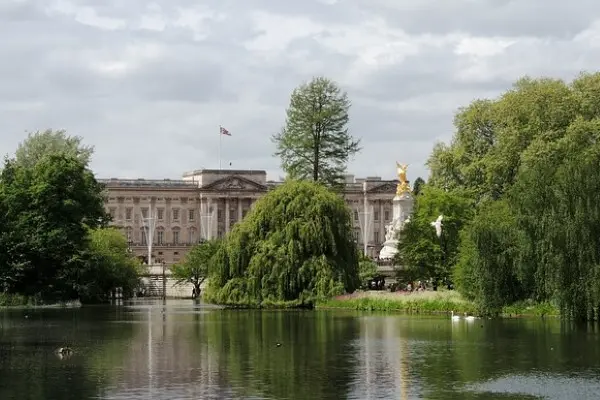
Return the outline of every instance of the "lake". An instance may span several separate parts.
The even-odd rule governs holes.
[[[596,326],[576,327],[558,320],[523,319],[451,321],[449,317],[441,317],[332,311],[251,311],[223,310],[175,299],[163,305],[161,301],[75,309],[0,310],[0,400],[83,399],[304,399],[597,399],[600,392],[600,334]],[[69,357],[58,357],[56,348],[69,345],[75,352]]]

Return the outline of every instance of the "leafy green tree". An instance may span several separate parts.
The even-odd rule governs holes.
[[[459,246],[459,233],[462,228],[473,216],[473,200],[460,191],[447,191],[427,185],[416,199],[413,215],[399,235],[398,252],[394,261],[395,265],[402,266],[412,271],[411,277],[445,279],[451,276],[451,267],[455,264]],[[440,214],[443,215],[443,226],[442,237],[438,238],[431,224]]]
[[[487,203],[463,232],[461,238],[461,244],[459,258],[453,275],[458,288],[466,297],[478,302],[482,312],[489,313],[498,313],[504,305],[510,304],[527,297],[524,282],[518,274],[520,260],[523,250],[523,246],[526,242],[508,203],[503,200]]]
[[[100,302],[108,300],[110,293],[120,287],[126,297],[131,296],[139,285],[139,276],[142,271],[142,266],[138,259],[129,251],[127,240],[117,229],[111,227],[93,229],[89,230],[88,235],[89,245],[83,256],[83,261],[74,272],[74,276],[69,277],[75,287],[79,297],[84,302]]]
[[[514,87],[496,100],[477,100],[459,111],[454,122],[456,131],[450,145],[437,144],[428,161],[431,172],[429,182],[435,186],[447,189],[459,188],[472,193],[479,199],[498,199],[511,187],[515,180],[520,163],[520,155],[536,138],[543,136],[548,140],[552,140],[562,135],[576,114],[577,107],[572,88],[561,80],[523,78],[515,83]]]
[[[280,133],[273,136],[273,140],[277,147],[276,155],[280,157],[283,170],[293,179],[309,179],[332,186],[340,185],[349,159],[360,150],[360,141],[352,138],[348,131],[347,125],[349,120],[348,112],[350,107],[350,102],[347,97],[333,81],[323,77],[318,77],[307,83],[300,86],[293,91],[287,114],[286,122]]]
[[[218,240],[210,240],[195,245],[187,255],[183,262],[174,265],[171,269],[172,275],[176,280],[176,284],[190,283],[194,286],[195,292],[199,297],[202,284],[208,276],[210,265],[221,244]]]
[[[425,186],[425,181],[420,177],[419,177],[414,181],[413,186],[413,194],[414,196],[418,196],[421,192],[423,187],[424,184]]]
[[[103,205],[102,189],[92,174],[80,160],[64,155],[48,155],[29,167],[19,165],[7,159],[0,175],[0,208],[2,212],[2,225],[0,229],[0,241],[2,262],[0,266],[0,283],[7,292],[34,296],[38,295],[48,299],[68,299],[78,297],[74,282],[67,279],[81,264],[81,253],[87,248],[87,229],[101,227],[107,220]]]
[[[82,144],[82,138],[78,136],[68,136],[65,130],[54,130],[48,129],[44,131],[37,131],[29,134],[26,140],[20,143],[16,151],[15,158],[16,165],[27,167],[31,167],[45,156],[61,154],[67,156],[74,157],[87,167],[94,150],[92,146],[86,146]]]
[[[363,284],[368,281],[374,278],[378,273],[378,267],[376,263],[372,259],[368,257],[363,254],[359,255],[359,275],[360,283]]]
[[[600,174],[598,167],[600,160],[600,116],[591,120],[577,119],[570,125],[563,137],[554,142],[538,142],[537,146],[529,148],[523,157],[523,165],[509,199],[516,212],[520,226],[526,232],[528,239],[523,264],[518,271],[528,277],[531,296],[540,301],[556,300],[565,315],[579,320],[592,319],[594,312],[600,313],[600,270],[599,266],[600,250],[597,245],[600,220],[597,199],[600,194]]]
[[[223,304],[251,306],[268,306],[274,304],[288,306],[311,306],[315,300],[355,290],[359,286],[358,263],[358,253],[353,239],[350,212],[342,198],[318,183],[289,180],[260,199],[245,219],[236,225],[226,238],[217,253],[210,272],[209,283],[204,296],[207,301]]]
[[[600,190],[598,166],[600,162],[600,73],[581,75],[571,83],[553,79],[520,79],[511,89],[495,100],[478,100],[460,111],[455,120],[456,132],[450,144],[437,144],[430,158],[431,177],[428,185],[450,191],[460,190],[475,200],[475,219],[461,233],[460,255],[456,261],[455,278],[462,293],[477,301],[487,310],[498,310],[501,306],[520,299],[558,303],[564,315],[579,320],[600,318],[600,249],[597,243],[600,210],[596,205]]]

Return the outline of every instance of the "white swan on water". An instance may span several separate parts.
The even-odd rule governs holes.
[[[465,315],[464,319],[468,321],[473,321],[477,318],[474,316],[468,316],[466,312]]]
[[[453,310],[452,312],[451,310],[451,318],[453,321],[457,321],[461,318],[460,317],[459,315],[455,315]]]

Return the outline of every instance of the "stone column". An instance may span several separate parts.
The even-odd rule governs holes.
[[[214,239],[216,234],[215,229],[219,221],[215,221],[217,217],[217,212],[219,211],[213,210],[211,213],[211,207],[213,207],[212,198],[208,197],[206,199],[206,204],[204,210],[206,214],[210,213],[211,218],[205,218],[205,221],[202,222],[209,225],[205,228],[208,233],[208,239]]]
[[[379,201],[379,226],[380,236],[379,240],[382,242],[385,241],[385,231],[384,210],[384,202],[380,200]]]
[[[229,197],[226,197],[225,200],[225,231],[227,234],[230,230],[230,201]]]

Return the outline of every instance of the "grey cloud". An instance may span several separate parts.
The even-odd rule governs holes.
[[[143,100],[158,101],[187,101],[197,103],[203,103],[211,101],[236,101],[236,93],[230,88],[226,87],[223,67],[203,57],[198,57],[194,52],[202,52],[202,48],[187,47],[183,46],[177,51],[170,51],[166,59],[148,63],[138,72],[119,83]]]
[[[452,122],[453,112],[443,111],[432,109],[419,112],[390,109],[371,104],[365,104],[355,100],[350,112],[351,122],[350,128],[353,135],[361,138],[363,142],[376,143],[380,142],[427,141],[430,145],[429,152],[431,148],[431,144],[435,142],[437,137],[452,135]]]
[[[400,66],[396,65],[383,68],[377,72],[366,76],[361,86],[355,91],[357,96],[383,101],[393,99],[397,101],[407,100],[427,93],[444,92],[450,92],[462,90],[480,91],[501,90],[510,86],[512,81],[501,79],[491,81],[475,82],[460,82],[455,79],[455,75],[464,67],[463,62],[452,53],[452,49],[438,49],[414,56],[407,57]]]
[[[416,3],[409,0],[373,0],[372,4],[388,22],[405,30],[410,33],[444,33],[452,31],[466,31],[476,35],[527,36],[558,38],[570,38],[585,28],[599,16],[600,4],[594,0],[581,0],[576,3],[560,0],[459,0],[455,1],[433,0],[426,0]],[[352,0],[361,4],[360,0]]]
[[[5,1],[0,3],[0,22],[5,26],[5,24],[12,24],[34,22],[46,19],[47,17],[41,8],[33,3],[26,1],[22,2],[10,1]]]

